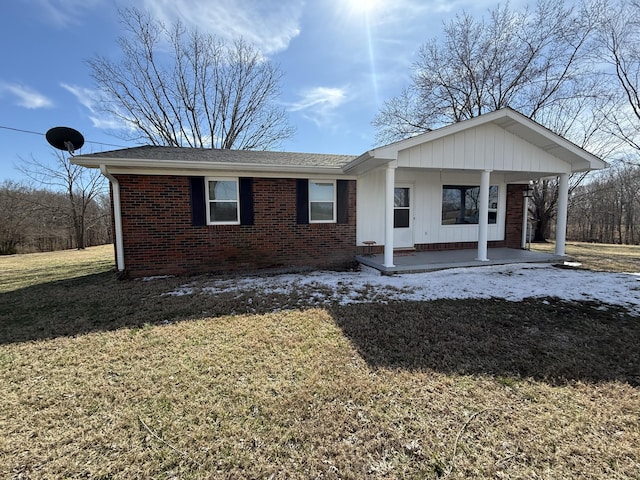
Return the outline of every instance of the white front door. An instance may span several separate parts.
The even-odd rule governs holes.
[[[414,219],[413,216],[413,210],[412,185],[395,185],[394,192],[394,248],[405,248],[414,247],[413,228]]]

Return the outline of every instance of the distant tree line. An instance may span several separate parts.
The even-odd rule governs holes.
[[[640,166],[626,163],[619,163],[610,167],[594,176],[590,182],[575,188],[570,196],[567,238],[576,241],[625,244],[640,244]]]
[[[20,253],[48,251],[74,248],[82,249],[88,246],[112,242],[110,200],[106,180],[97,170],[85,168],[72,164],[67,154],[54,150],[55,164],[47,163],[34,158],[28,160],[22,159],[19,169],[29,181],[25,182],[5,181],[0,184],[0,255]]]
[[[83,217],[84,231],[78,244],[77,226],[78,220],[74,220],[73,208],[66,193],[48,189],[34,188],[23,183],[5,181],[0,186],[0,255],[20,253],[41,252],[77,248],[108,243],[112,241],[110,208],[108,193],[98,194],[85,203]],[[77,212],[83,209],[76,201]],[[83,193],[77,192],[81,199]]]

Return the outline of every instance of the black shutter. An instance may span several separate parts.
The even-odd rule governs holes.
[[[192,216],[192,226],[202,226],[206,225],[205,185],[205,181],[204,177],[190,177],[191,210]]]
[[[240,225],[254,225],[254,213],[253,190],[253,178],[247,177],[239,178],[240,210]]]
[[[337,180],[337,224],[349,224],[349,180]]]
[[[296,184],[296,200],[297,220],[297,224],[309,224],[309,204],[308,183],[308,179],[297,179]]]

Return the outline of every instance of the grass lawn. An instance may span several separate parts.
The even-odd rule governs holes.
[[[640,246],[636,245],[623,245],[571,242],[567,242],[565,250],[567,255],[582,263],[583,268],[599,271],[632,272],[640,272]],[[553,253],[555,249],[555,243],[550,242],[546,243],[531,243],[531,250]]]
[[[204,479],[215,478],[376,478],[640,479],[640,320],[621,309],[552,299],[534,299],[518,302],[471,300],[334,305],[323,308],[280,309],[282,298],[261,296],[259,290],[238,294],[163,296],[181,285],[185,279],[119,281],[113,273],[113,249],[109,246],[77,251],[0,257],[0,478]],[[640,251],[625,247],[608,251],[606,265],[597,261],[601,246],[568,245],[568,253],[590,267],[636,271]],[[299,291],[301,297],[319,292]]]

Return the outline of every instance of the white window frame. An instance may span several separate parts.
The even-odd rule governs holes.
[[[308,211],[309,223],[336,223],[337,213],[337,183],[335,179],[331,180],[315,179],[308,179]],[[312,200],[311,195],[311,187],[312,183],[319,184],[332,184],[333,191],[332,200],[332,220],[312,220],[312,211],[311,207],[312,203],[323,203],[326,201],[316,201]]]
[[[239,177],[205,177],[206,209],[206,215],[207,225],[240,225],[240,202],[239,181]],[[225,181],[227,182],[231,181],[235,182],[236,188],[236,200],[211,200],[209,194],[210,191],[209,186],[210,181]],[[221,203],[236,203],[237,206],[236,211],[236,221],[225,221],[215,222],[211,221],[210,208],[212,202]]]

